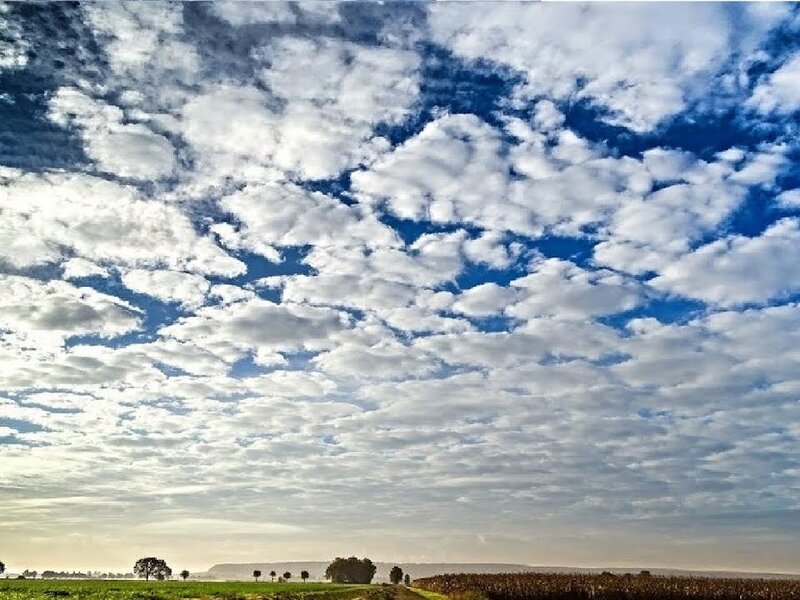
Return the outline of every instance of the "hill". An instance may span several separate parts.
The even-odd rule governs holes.
[[[330,561],[298,561],[296,562],[252,563],[239,563],[219,564],[212,566],[206,573],[198,573],[195,577],[199,579],[234,580],[251,579],[253,570],[260,570],[268,581],[267,573],[274,570],[279,575],[289,570],[294,577],[298,577],[301,570],[307,570],[310,574],[312,580],[323,580],[325,570]],[[398,563],[376,562],[377,570],[374,582],[389,582],[389,571],[393,566],[398,565],[413,578],[427,577],[445,573],[504,573],[530,571],[532,567],[520,564],[492,563]]]
[[[540,573],[584,573],[589,574],[610,571],[616,574],[637,573],[643,569],[649,570],[655,575],[687,576],[692,577],[789,579],[799,578],[798,574],[721,571],[707,571],[641,567],[643,568],[590,568],[539,566],[509,563],[398,563],[376,562],[377,570],[374,581],[378,583],[389,581],[389,571],[396,564],[413,578],[421,578],[444,574],[477,573],[519,573],[523,572]],[[208,571],[194,575],[192,579],[221,580],[247,580],[252,578],[252,572],[257,569],[262,571],[262,579],[269,580],[268,573],[273,570],[280,575],[288,570],[297,579],[301,570],[308,570],[312,581],[324,581],[324,573],[329,561],[296,561],[292,562],[231,563],[214,565]]]

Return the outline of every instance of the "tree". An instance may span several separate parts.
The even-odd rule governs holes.
[[[390,571],[389,577],[391,583],[397,585],[402,581],[403,576],[403,572],[400,567],[395,565]]]
[[[309,577],[310,576],[308,571],[304,570],[302,570],[300,574],[301,580],[305,583],[306,581]]]
[[[185,569],[180,572],[181,579],[182,578],[184,581],[187,580],[190,574],[191,573],[187,570]]]
[[[269,574],[271,578],[271,581],[274,581],[274,579],[277,575],[275,571],[273,569]]]
[[[35,579],[37,575],[37,571],[34,571],[26,569],[27,570],[24,570],[22,574],[23,578],[28,579]]]
[[[261,577],[262,573],[260,570],[254,570],[252,574],[256,582],[258,582],[258,579]]]
[[[172,575],[172,571],[168,566],[164,560],[156,557],[147,557],[138,559],[134,566],[134,573],[140,577],[144,577],[148,581],[150,577],[154,577],[159,580],[163,580],[167,577]]]
[[[289,580],[291,579],[291,573],[287,571],[283,575],[283,579],[288,581]]]
[[[404,576],[404,585],[406,586],[410,586],[411,584],[411,579],[409,574],[407,572]]]
[[[371,583],[376,571],[376,567],[369,558],[364,558],[360,560],[355,557],[346,558],[336,557],[333,562],[328,565],[325,572],[325,578],[330,580],[334,583],[353,583],[366,584]]]
[[[0,562],[0,574],[4,573],[5,571],[5,565],[1,560]]]

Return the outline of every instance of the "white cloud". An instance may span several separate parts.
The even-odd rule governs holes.
[[[793,189],[781,192],[777,197],[778,204],[783,208],[792,209],[800,206],[800,189]]]
[[[289,304],[277,304],[261,299],[251,299],[225,305],[200,308],[193,316],[183,317],[176,323],[161,329],[159,334],[182,341],[190,341],[230,362],[242,357],[249,351],[292,351],[325,347],[330,336],[349,327],[349,318],[336,310]]]
[[[4,2],[0,7],[0,30],[3,34],[4,39],[0,43],[0,70],[13,69],[18,69],[24,67],[28,62],[28,51],[30,47],[29,43],[23,38],[23,29],[20,24],[10,19],[5,18],[5,14],[10,11],[10,6]]]
[[[596,315],[608,314],[631,309],[641,302],[643,295],[637,283],[611,271],[596,270],[587,271],[568,261],[557,259],[542,259],[533,261],[529,274],[511,282],[511,286],[521,291],[522,300],[506,309],[508,315],[523,319],[545,316],[582,319]]]
[[[372,127],[379,122],[395,122],[407,115],[418,93],[418,56],[411,51],[368,47],[324,38],[316,41],[282,36],[254,52],[254,58],[264,65],[259,77],[272,93],[267,94],[252,86],[222,85],[191,100],[183,109],[183,132],[208,169],[220,175],[234,176],[247,180],[271,180],[283,173],[303,179],[331,178],[346,168],[374,158],[378,151],[385,149],[386,141],[373,138]]]
[[[342,21],[338,11],[338,2],[334,1],[322,3],[305,1],[296,3],[280,2],[254,2],[238,0],[222,0],[213,4],[213,11],[233,25],[237,26],[259,24],[268,24],[295,25],[299,20],[316,24],[330,24]]]
[[[512,260],[519,254],[521,247],[519,243],[504,244],[504,234],[500,232],[486,231],[476,238],[464,241],[464,250],[465,254],[472,262],[485,264],[498,269],[507,267]]]
[[[484,283],[466,290],[458,296],[456,301],[453,305],[453,310],[470,316],[491,315],[501,313],[519,295],[517,290],[502,287],[494,283]]]
[[[755,89],[747,104],[763,113],[776,113],[786,115],[790,114],[800,108],[800,52],[791,56],[775,71],[764,78]]]
[[[707,302],[727,306],[753,302],[758,303],[787,296],[800,289],[800,267],[796,258],[800,248],[800,222],[796,219],[784,219],[772,225],[759,236],[751,238],[739,235],[730,236],[700,247],[663,268],[660,274],[650,282],[653,286],[675,293],[703,300]]]
[[[77,287],[62,281],[45,282],[25,277],[0,274],[0,329],[32,335],[51,334],[57,338],[81,334],[96,334],[103,337],[112,337],[139,328],[141,310],[115,297],[98,292],[88,287]]]
[[[499,132],[473,115],[444,115],[428,123],[421,132],[376,161],[369,169],[355,172],[351,177],[355,193],[362,203],[385,208],[401,218],[443,223],[466,222],[491,231],[510,231],[531,236],[540,236],[546,228],[566,235],[578,235],[582,228],[602,221],[632,194],[642,194],[650,189],[651,181],[643,164],[633,159],[604,157],[585,140],[568,130],[561,131],[550,140],[520,122],[509,122],[510,133],[522,141],[507,150]],[[524,177],[512,177],[512,168]]]
[[[81,127],[88,156],[96,161],[99,170],[125,177],[144,179],[157,179],[171,175],[176,169],[177,164],[172,145],[164,136],[155,133],[141,123],[129,124],[123,123],[123,111],[119,108],[90,97],[76,89],[62,88],[50,100],[49,118],[62,125],[74,123]]]
[[[223,0],[212,5],[212,10],[218,15],[233,25],[237,26],[263,23],[276,24],[295,24],[296,16],[289,3],[279,2],[272,2],[268,3],[240,1],[239,0],[227,1]]]
[[[646,151],[643,156],[643,165],[652,181],[667,184],[652,192],[634,196],[628,199],[611,215],[602,241],[594,249],[595,259],[601,264],[632,273],[657,272],[690,250],[692,243],[716,230],[745,199],[751,186],[771,186],[787,163],[785,146],[776,145],[748,154],[738,152],[718,155],[719,162],[700,161],[688,154],[659,148]],[[737,160],[731,161],[733,155]]]
[[[80,258],[72,258],[62,263],[63,271],[63,279],[73,279],[94,276],[106,277],[110,274],[107,269],[98,265],[91,261]]]
[[[162,84],[172,78],[181,81],[192,81],[200,64],[196,49],[180,39],[183,29],[183,6],[161,2],[140,4],[135,1],[82,5],[88,22],[96,32],[109,39],[105,46],[112,69],[124,81],[128,78],[144,80],[151,78]]]
[[[243,226],[238,233],[225,224],[214,229],[228,246],[248,248],[273,260],[280,260],[276,247],[312,245],[316,247],[364,245],[371,248],[399,245],[398,237],[392,229],[380,223],[375,216],[355,207],[349,207],[331,197],[318,192],[310,192],[291,184],[269,184],[260,186],[248,186],[242,190],[223,198],[220,202],[222,208],[235,216]]]
[[[200,94],[190,100],[182,109],[182,134],[203,160],[207,162],[206,168],[213,167],[222,171],[233,171],[237,169],[259,173],[256,167],[262,167],[267,163],[278,142],[276,130],[277,118],[272,109],[268,107],[266,95],[254,87],[236,86],[227,84]]]
[[[292,103],[307,102],[338,114],[345,119],[368,124],[399,121],[409,113],[409,109],[419,92],[419,79],[417,70],[421,61],[416,53],[406,50],[397,50],[385,47],[374,47],[325,39],[315,40],[286,37],[263,49],[265,59],[269,59],[269,67],[263,71],[262,78],[274,93]]]
[[[11,172],[1,179],[0,206],[4,217],[0,227],[0,258],[19,268],[53,262],[62,257],[64,247],[72,250],[78,257],[100,264],[109,262],[129,266],[165,266],[194,272],[232,276],[244,272],[244,264],[224,253],[210,238],[199,236],[189,221],[177,207],[142,198],[133,188],[81,174],[58,173],[42,174]]]
[[[737,233],[751,197],[776,199],[758,215],[792,214],[797,194],[780,189],[796,149],[792,136],[768,142],[774,122],[720,152],[712,135],[702,156],[671,147],[685,138],[658,125],[695,102],[722,115],[744,89],[781,82],[773,75],[750,82],[752,64],[773,59],[753,52],[784,7],[552,7],[519,4],[432,6],[290,3],[170,4],[95,4],[42,13],[43,23],[88,18],[63,29],[83,39],[56,79],[65,83],[48,97],[52,139],[75,140],[92,162],[71,169],[102,171],[102,177],[59,169],[79,147],[52,148],[31,134],[42,169],[31,173],[0,167],[0,255],[7,274],[0,277],[0,390],[1,437],[14,436],[0,460],[0,539],[14,539],[17,559],[104,568],[157,544],[176,564],[248,559],[250,545],[228,540],[225,531],[271,535],[264,548],[333,554],[342,539],[376,555],[437,549],[419,560],[484,560],[503,552],[535,560],[673,560],[676,544],[644,547],[667,522],[688,561],[747,547],[761,563],[796,555],[760,528],[758,542],[709,534],[707,556],[695,550],[709,516],[724,511],[753,523],[765,506],[783,508],[795,498],[800,310],[796,303],[800,222],[789,217],[751,239]],[[641,154],[591,135],[587,102],[611,121],[650,135],[619,137]],[[26,68],[53,81],[44,39],[17,40],[14,48],[37,48]],[[516,68],[524,81],[509,98],[494,98],[492,60],[499,78]],[[480,116],[430,109],[442,94],[458,94],[453,106],[481,105]],[[141,308],[112,295],[131,291],[180,305],[180,314],[142,298]],[[475,554],[473,523],[492,513],[493,531]],[[175,539],[159,539],[157,526],[141,528],[153,519],[174,524]],[[387,514],[405,537],[387,550]],[[225,519],[196,519],[225,499]],[[647,317],[602,319],[631,308]],[[675,295],[702,300],[691,313]],[[376,132],[409,138],[394,147]],[[430,54],[430,34],[449,47]],[[382,509],[364,521],[363,502]],[[309,514],[319,535],[307,541]],[[130,542],[117,559],[120,534]],[[630,534],[631,515],[643,530]]]
[[[203,277],[199,275],[174,271],[160,270],[152,271],[140,269],[123,272],[121,279],[124,285],[133,291],[154,297],[165,302],[179,302],[183,308],[195,308],[203,304],[210,287],[208,281]]]
[[[652,4],[633,6],[589,5],[541,5],[519,3],[503,5],[476,5],[465,11],[454,5],[438,4],[431,7],[429,21],[434,39],[467,59],[489,59],[516,69],[525,75],[526,81],[516,93],[522,98],[545,96],[559,100],[574,98],[590,100],[610,112],[607,120],[640,132],[652,129],[662,120],[679,112],[698,89],[705,88],[736,47],[743,52],[751,51],[764,33],[785,14],[781,11],[746,10],[737,15],[741,22],[733,18],[721,7],[712,5],[679,7]]]
[[[402,379],[423,376],[434,371],[438,365],[434,358],[395,341],[382,341],[373,345],[340,344],[335,348],[314,358],[312,362],[324,371],[338,376],[351,377],[361,380],[370,379]]]
[[[492,198],[504,198],[507,175],[505,166],[499,155],[501,144],[499,133],[473,115],[446,115],[427,124],[421,132],[376,162],[369,170],[356,172],[351,177],[354,188],[362,201],[375,205],[385,200],[389,210],[402,218],[446,223],[466,219],[479,223],[491,224]],[[511,228],[505,223],[500,223],[497,229]],[[507,207],[505,213],[511,213],[514,207]]]

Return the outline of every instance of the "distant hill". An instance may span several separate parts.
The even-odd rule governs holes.
[[[262,574],[262,579],[269,580],[268,573],[273,570],[280,575],[287,571],[292,573],[293,578],[298,578],[300,571],[305,570],[309,572],[311,580],[324,580],[324,572],[330,561],[310,561],[308,562],[242,563],[219,564],[212,567],[205,573],[197,573],[194,578],[201,579],[234,580],[251,579],[253,570],[260,570]],[[405,573],[409,573],[412,578],[418,578],[447,573],[495,573],[533,571],[532,567],[520,564],[487,563],[397,563],[376,562],[377,570],[374,582],[389,582],[389,570],[396,565],[400,566]]]
[[[635,573],[647,568],[653,575],[668,575],[702,577],[737,578],[795,579],[800,578],[800,574],[686,570],[642,567],[638,568],[591,568],[536,566],[508,563],[397,563],[377,562],[376,582],[389,582],[389,570],[396,564],[413,578],[419,578],[448,573],[503,573],[526,572],[571,573],[599,573],[603,571],[610,571],[617,574]],[[287,571],[291,572],[294,579],[299,578],[299,574],[303,569],[309,572],[311,580],[324,580],[324,573],[329,561],[298,561],[292,562],[258,563],[234,563],[213,565],[207,572],[194,574],[192,579],[223,580],[244,580],[251,579],[253,570],[261,570],[263,580],[269,580],[268,573],[273,570],[280,575]]]

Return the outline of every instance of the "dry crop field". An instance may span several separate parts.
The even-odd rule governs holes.
[[[513,574],[468,574],[444,575],[414,580],[415,587],[447,596],[452,599],[469,600],[642,600],[800,600],[800,580],[752,579],[727,579],[623,575],[551,574],[534,573]]]

